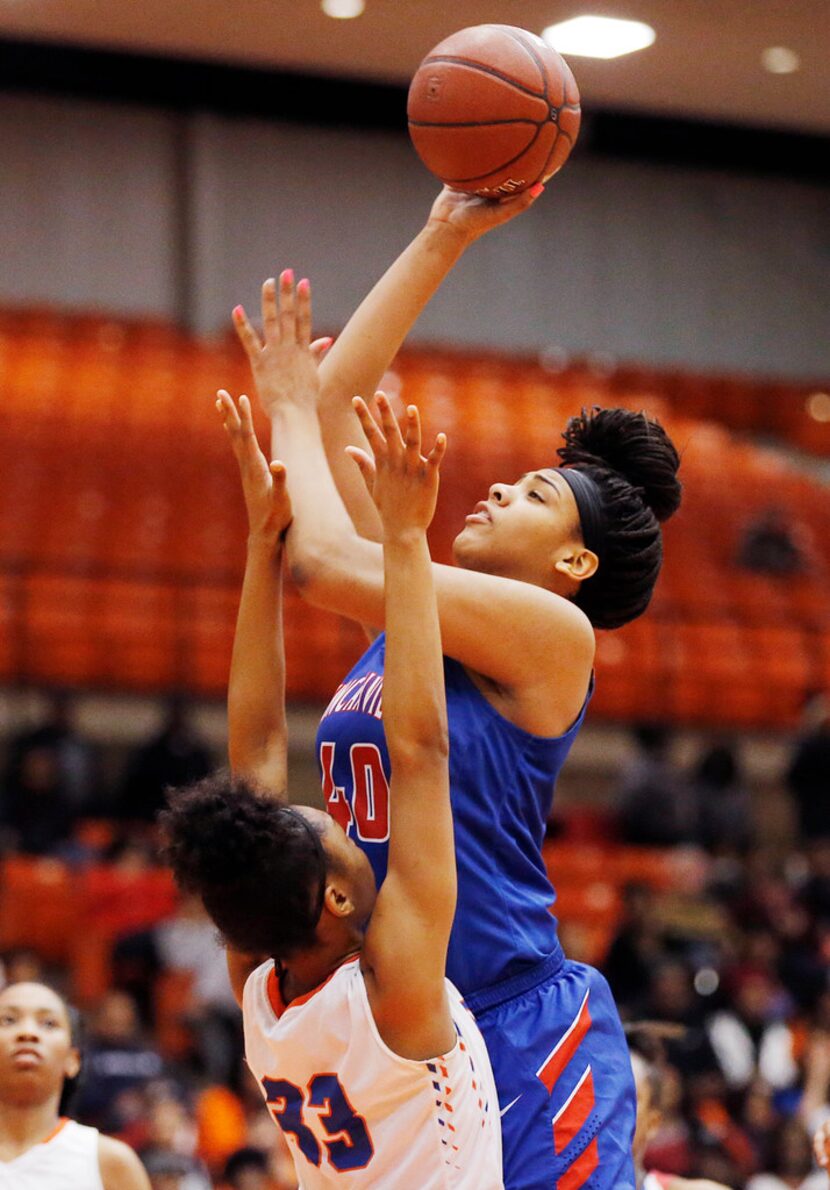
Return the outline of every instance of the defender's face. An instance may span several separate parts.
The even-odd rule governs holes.
[[[7,987],[0,995],[0,1102],[22,1106],[39,1105],[60,1092],[65,1078],[76,1075],[80,1067],[80,1057],[72,1042],[70,1024],[66,1008],[59,996],[46,986],[35,983],[19,983]]]
[[[581,545],[581,537],[577,507],[571,489],[555,468],[525,474],[514,485],[496,483],[490,488],[488,499],[479,503],[466,520],[464,528],[454,541],[453,551],[456,562],[465,568],[531,582],[543,586],[550,586],[552,567],[558,552],[570,544]]]

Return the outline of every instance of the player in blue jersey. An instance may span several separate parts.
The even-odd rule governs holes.
[[[584,715],[592,678],[595,627],[617,627],[643,612],[649,600],[662,558],[660,524],[679,504],[678,457],[664,430],[645,417],[622,410],[601,410],[571,421],[557,462],[509,483],[495,483],[454,542],[457,566],[434,566],[444,653],[450,737],[450,772],[460,896],[447,969],[474,1011],[490,1050],[502,1111],[506,1187],[517,1190],[547,1187],[631,1190],[635,1096],[627,1047],[607,984],[595,970],[564,958],[549,908],[554,897],[540,852],[556,778]],[[354,392],[370,392],[424,304],[469,242],[533,201],[526,195],[496,206],[444,191],[425,228],[366,299],[320,367],[318,407],[292,397],[280,379],[287,368],[313,369],[308,285],[287,272],[263,288],[264,341],[254,333],[240,307],[234,317],[282,456],[290,463],[294,521],[287,540],[292,575],[307,599],[379,630],[383,627],[382,561],[377,523],[343,447],[363,441],[351,401]],[[318,748],[328,808],[370,857],[378,880],[385,870],[389,770],[381,721],[384,639],[381,634],[336,693],[321,723]],[[390,425],[391,409],[380,395],[380,418]],[[267,691],[256,713],[267,719]]]

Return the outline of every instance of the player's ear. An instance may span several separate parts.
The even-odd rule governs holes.
[[[65,1061],[63,1073],[65,1078],[75,1078],[79,1074],[81,1067],[81,1058],[79,1050],[74,1047],[69,1052]]]
[[[342,919],[347,917],[354,912],[355,906],[346,888],[336,880],[331,880],[326,886],[323,904],[324,910],[329,912],[335,918]]]
[[[597,554],[581,545],[567,548],[563,553],[554,559],[554,569],[578,583],[590,578],[597,570],[599,563]]]

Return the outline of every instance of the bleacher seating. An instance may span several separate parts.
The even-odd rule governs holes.
[[[0,425],[0,680],[156,691],[181,687],[211,697],[224,692],[244,556],[245,516],[234,464],[212,404],[218,385],[237,393],[249,386],[245,360],[230,339],[201,342],[165,324],[31,310],[0,312],[0,386],[5,414]],[[445,561],[462,518],[493,482],[553,462],[564,420],[585,404],[621,403],[660,415],[682,450],[685,497],[682,511],[665,527],[666,561],[649,615],[619,632],[600,634],[593,714],[624,720],[646,717],[753,727],[793,725],[806,692],[826,684],[830,675],[830,509],[825,489],[774,453],[725,428],[772,432],[830,454],[830,428],[805,417],[802,389],[625,369],[602,375],[582,365],[551,373],[532,361],[431,351],[402,354],[390,387],[421,405],[427,426],[446,429],[450,439],[439,512],[431,534],[435,556]],[[359,630],[304,604],[289,590],[285,611],[290,696],[323,699],[331,693],[363,645]],[[751,517],[771,505],[784,509],[810,548],[808,572],[786,579],[759,576],[736,564],[741,534]]]

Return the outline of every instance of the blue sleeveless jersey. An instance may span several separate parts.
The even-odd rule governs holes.
[[[445,656],[444,663],[450,742],[449,767],[458,874],[458,905],[448,953],[447,975],[466,996],[517,975],[557,950],[556,921],[550,911],[555,896],[540,853],[553,797],[555,781],[584,717],[586,707],[566,734],[554,738],[536,737],[510,723],[484,698],[459,663]],[[383,730],[382,706],[385,635],[380,635],[354,667],[329,704],[318,728],[317,751],[327,808],[367,854],[379,885],[385,877],[389,831],[388,785],[390,768]],[[429,851],[429,822],[425,822],[420,846]]]

